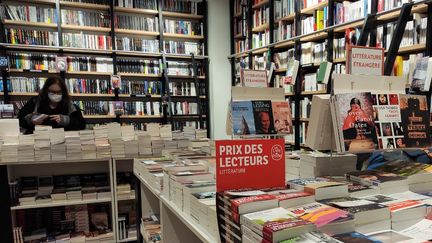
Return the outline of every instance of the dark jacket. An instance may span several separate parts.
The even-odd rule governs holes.
[[[71,102],[63,107],[59,107],[52,109],[48,106],[44,106],[40,105],[38,97],[32,97],[22,108],[19,112],[18,115],[20,127],[26,129],[25,134],[29,134],[33,133],[35,125],[33,123],[32,119],[33,113],[36,113],[50,115],[61,115],[61,121],[58,123],[47,118],[41,125],[47,125],[51,126],[55,128],[63,127],[66,131],[71,130],[81,130],[85,129],[86,122],[79,108]]]

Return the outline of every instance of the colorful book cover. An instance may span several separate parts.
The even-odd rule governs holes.
[[[384,94],[380,93],[378,94],[372,94],[374,113],[374,119],[376,127],[376,131],[378,138],[378,149],[385,149],[406,148],[405,144],[404,135],[402,127],[400,110],[399,101],[399,94]]]
[[[248,197],[244,197],[233,199],[231,201],[231,206],[234,211],[235,212],[239,212],[239,207],[244,204],[252,203],[262,201],[273,200],[277,198],[273,195],[265,194],[262,195],[252,196]]]
[[[415,95],[400,95],[400,104],[402,125],[404,132],[406,147],[426,147],[430,146],[430,130],[429,113],[427,104],[427,100],[425,96]]]
[[[341,241],[337,240],[334,238],[321,232],[317,231],[313,231],[308,233],[302,234],[296,237],[291,238],[280,242],[281,243],[310,243],[314,242],[321,243],[341,243]]]
[[[254,134],[256,133],[255,126],[254,116],[252,106],[252,102],[250,101],[233,101],[231,105],[232,112],[233,134],[238,135],[247,135]]]
[[[356,171],[347,173],[346,175],[348,179],[360,182],[369,185],[374,185],[378,186],[382,183],[393,181],[406,180],[406,177],[399,176],[393,173],[386,172],[375,170],[368,170],[366,171]]]
[[[293,132],[292,127],[292,119],[291,110],[288,102],[284,101],[280,101],[282,102],[272,102],[272,107],[274,122],[275,129],[277,134],[290,134]]]
[[[378,143],[373,114],[373,101],[370,93],[350,93],[348,94],[338,94],[334,96],[336,112],[338,123],[339,133],[343,142],[345,151],[355,152],[372,150],[378,147]]]
[[[332,237],[342,242],[347,243],[355,242],[362,243],[381,243],[381,241],[373,239],[373,238],[362,234],[357,232],[348,232],[350,233],[346,233],[335,235]]]
[[[374,196],[363,197],[362,199],[366,200],[380,204],[385,204],[389,202],[391,202],[397,200],[397,199],[388,196],[382,195],[372,195]]]
[[[293,213],[296,217],[309,221],[313,223],[318,227],[319,227],[335,222],[343,222],[349,220],[353,218],[350,214],[342,210],[323,204],[315,202],[298,207],[289,209],[289,211]]]
[[[288,221],[295,219],[295,217],[290,211],[280,207],[276,208],[255,212],[242,215],[242,224],[247,224],[245,225],[251,226],[252,225],[248,224],[252,222],[254,226],[250,228],[259,234],[264,227],[272,222],[278,222],[280,223]],[[254,228],[258,229],[261,231],[259,232],[255,231]]]
[[[431,165],[417,162],[406,161],[400,160],[396,160],[384,164],[375,168],[377,170],[388,172],[396,174],[400,176],[404,176],[406,177],[420,173],[424,173],[428,171],[425,170]]]
[[[256,134],[275,134],[276,132],[274,128],[272,106],[271,101],[252,101],[253,112],[254,116],[255,124]]]

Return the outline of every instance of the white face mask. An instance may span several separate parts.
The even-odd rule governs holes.
[[[57,103],[61,101],[62,99],[62,95],[60,94],[48,93],[48,97],[52,102],[56,102]]]

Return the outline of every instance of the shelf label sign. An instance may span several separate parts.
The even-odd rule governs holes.
[[[348,46],[348,56],[346,65],[347,69],[347,74],[373,75],[378,76],[382,76],[384,72],[384,49],[382,48],[367,47],[359,46]]]
[[[9,68],[9,64],[8,57],[6,56],[0,56],[0,70],[8,69]]]
[[[218,192],[237,189],[259,189],[281,187],[285,187],[285,148],[284,139],[257,139],[255,140],[224,140],[216,141],[216,186]]]
[[[267,71],[263,70],[243,70],[240,72],[243,85],[243,86],[248,87],[267,87]]]

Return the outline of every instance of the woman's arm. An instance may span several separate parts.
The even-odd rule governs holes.
[[[19,110],[18,115],[19,123],[20,127],[27,129],[34,129],[34,124],[32,120],[32,116],[35,108],[36,102],[35,98],[32,98]]]

